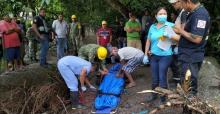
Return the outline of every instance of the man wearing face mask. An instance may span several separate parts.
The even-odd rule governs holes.
[[[156,10],[155,14],[156,20],[157,18],[157,23],[151,25],[150,29],[148,33],[146,45],[145,50],[146,50],[145,53],[146,56],[150,56],[150,63],[152,75],[152,89],[154,89],[157,87],[166,88],[168,87],[167,80],[167,74],[168,68],[170,65],[172,61],[172,56],[173,52],[171,46],[171,40],[179,40],[178,34],[177,36],[172,29],[172,28],[174,25],[174,24],[167,21],[167,12],[165,8],[163,7],[161,7]],[[157,97],[157,95],[156,94],[152,94],[152,96],[147,98],[148,103],[149,102],[154,101]],[[161,102],[164,103],[166,99],[164,98],[166,97],[161,97]],[[162,45],[165,44],[166,46]],[[169,27],[169,32],[168,30]]]
[[[210,26],[210,17],[208,12],[203,5],[200,4],[199,0],[181,0],[182,5],[183,7],[186,11],[190,12],[187,18],[187,20],[184,29],[180,27],[174,27],[176,28],[176,32],[180,34],[181,36],[179,43],[178,50],[178,59],[180,66],[181,71],[180,69],[181,82],[183,82],[185,78],[185,74],[187,70],[190,70],[191,74],[190,82],[191,80],[190,88],[191,88],[189,96],[191,98],[197,94],[197,82],[198,74],[202,64],[202,62],[204,59],[204,54],[206,42],[206,38],[208,34]]]

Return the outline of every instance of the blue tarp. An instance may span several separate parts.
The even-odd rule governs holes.
[[[120,101],[120,96],[123,91],[125,82],[123,78],[118,78],[117,75],[118,72],[122,66],[121,64],[115,64],[109,71],[109,72],[104,78],[101,84],[100,83],[99,92],[101,94],[98,94],[95,100],[95,109],[98,110],[112,109],[114,109],[119,105]]]

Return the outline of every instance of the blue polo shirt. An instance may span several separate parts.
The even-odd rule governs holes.
[[[80,76],[82,69],[85,68],[87,72],[87,76],[89,74],[91,69],[92,65],[91,63],[85,60],[75,56],[66,56],[62,58],[58,61],[59,68],[60,67],[68,67],[76,76]]]
[[[174,25],[174,23],[168,22],[166,22],[162,27],[158,28],[157,28],[156,24],[151,25],[151,26],[148,33],[148,37],[151,43],[151,45],[150,49],[152,54],[160,56],[168,56],[173,54],[171,46],[170,49],[166,51],[164,50],[163,50],[157,46],[157,45],[159,41],[161,36],[163,36],[166,26],[168,26],[173,27]]]
[[[206,41],[205,38],[208,34],[208,33],[210,26],[210,17],[208,11],[201,5],[200,5],[193,11],[188,15],[186,23],[184,30],[194,35],[196,35],[202,37],[202,39],[201,43],[197,44],[192,42],[181,36],[179,43],[178,50],[178,60],[183,62],[192,63],[201,62],[204,60],[205,48]]]

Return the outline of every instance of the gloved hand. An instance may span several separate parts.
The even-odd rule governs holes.
[[[143,59],[143,64],[148,64],[149,62],[148,56],[146,54]]]
[[[166,38],[171,39],[173,36],[178,35],[174,32],[173,28],[169,27],[171,26],[166,26],[163,36],[168,37]]]
[[[178,53],[178,49],[177,45],[174,49],[174,54],[177,55]]]
[[[84,92],[88,89],[84,86],[81,86],[81,90]]]

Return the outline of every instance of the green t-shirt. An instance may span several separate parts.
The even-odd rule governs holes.
[[[130,40],[135,40],[140,39],[140,32],[127,32],[127,39]],[[139,22],[135,21],[129,21],[127,22],[126,23],[125,28],[130,28],[128,27],[133,28],[141,27],[141,24]]]

